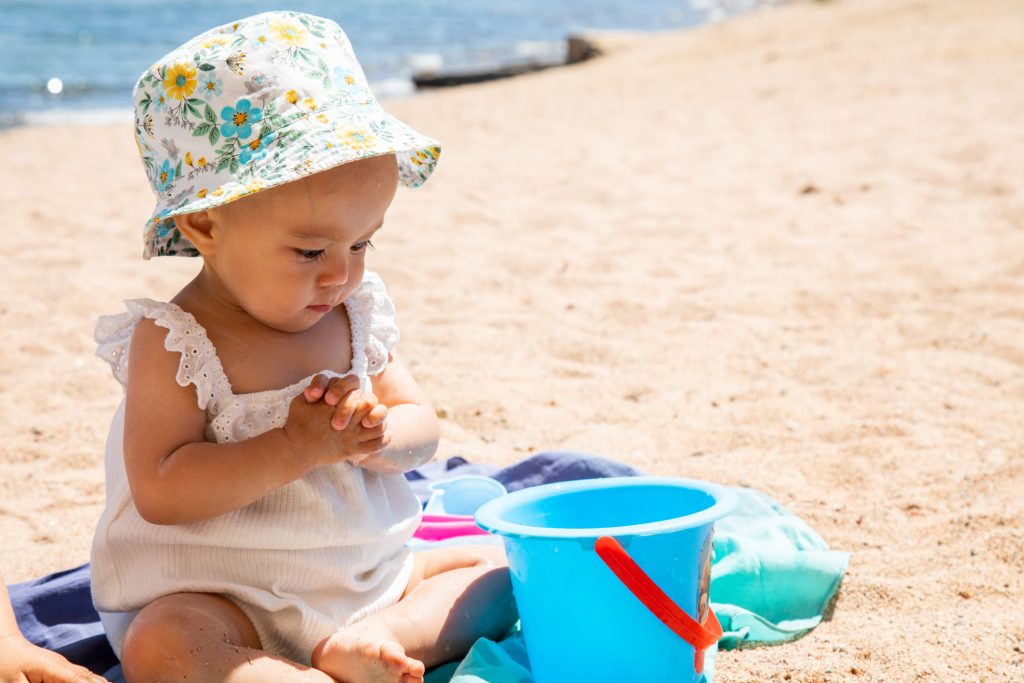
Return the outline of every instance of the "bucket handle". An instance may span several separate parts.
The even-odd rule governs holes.
[[[634,596],[638,599],[661,621],[695,649],[695,673],[703,673],[704,650],[718,641],[724,633],[716,616],[709,606],[706,627],[697,622],[673,601],[639,566],[616,539],[609,536],[602,536],[595,542],[595,551],[604,562]]]

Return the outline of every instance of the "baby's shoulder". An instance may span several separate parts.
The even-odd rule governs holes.
[[[169,328],[161,325],[157,319],[143,317],[137,323],[132,334],[128,357],[128,386],[147,387],[147,392],[158,391],[162,393],[180,393],[181,382],[177,380],[189,358],[196,355],[187,350],[168,348]],[[190,403],[195,403],[194,397]]]
[[[96,328],[97,355],[110,364],[115,377],[125,388],[145,386],[161,387],[170,392],[194,383],[199,391],[199,406],[203,407],[218,394],[216,390],[222,383],[215,350],[193,316],[176,304],[145,299],[125,300],[125,312],[99,318]]]

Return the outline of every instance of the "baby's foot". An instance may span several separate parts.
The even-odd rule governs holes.
[[[313,653],[313,665],[343,683],[423,683],[425,668],[423,663],[406,655],[403,647],[387,627],[378,623],[371,617],[337,633],[321,642]]]

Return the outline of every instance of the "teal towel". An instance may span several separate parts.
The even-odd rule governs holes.
[[[850,558],[850,553],[830,550],[824,540],[800,518],[784,509],[777,501],[754,489],[736,488],[737,506],[734,512],[716,523],[715,527],[711,590],[712,604],[725,632],[718,646],[723,649],[780,643],[793,640],[814,628],[838,589]]]
[[[767,495],[752,489],[736,488],[737,506],[732,514],[716,523],[711,588],[712,604],[725,632],[718,646],[728,649],[791,641],[811,630],[819,623],[844,574],[850,557],[849,553],[829,550],[823,539],[805,523]],[[498,642],[480,638],[462,661],[437,668],[426,677],[425,683],[533,683],[519,625]],[[715,648],[710,648],[705,659],[705,682],[712,683]]]
[[[523,639],[517,623],[500,641],[496,642],[483,638],[479,639],[461,662],[454,662],[431,671],[425,678],[424,683],[535,683],[530,669]]]
[[[434,669],[425,678],[425,683],[535,683],[530,670],[524,642],[518,624],[501,640],[497,642],[482,638],[477,641],[463,660]],[[711,683],[717,647],[713,646],[706,651],[704,665],[704,680],[700,683]]]

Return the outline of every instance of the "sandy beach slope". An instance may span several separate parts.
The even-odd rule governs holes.
[[[447,145],[439,171],[422,191],[401,193],[371,261],[396,298],[404,339],[401,350],[443,417],[442,455],[507,465],[541,448],[597,451],[656,474],[704,478],[763,489],[854,557],[830,619],[797,644],[720,655],[718,681],[1020,681],[1024,676],[1024,190],[1024,8],[1015,0],[839,0],[786,5],[727,23],[633,42],[600,60],[519,79],[426,94],[391,104],[394,112]],[[85,562],[103,500],[102,443],[120,392],[107,367],[91,354],[94,317],[119,310],[124,297],[170,298],[199,265],[184,258],[142,262],[141,227],[153,204],[127,125],[21,129],[0,133],[0,208],[5,244],[0,281],[1,567],[12,582]]]

